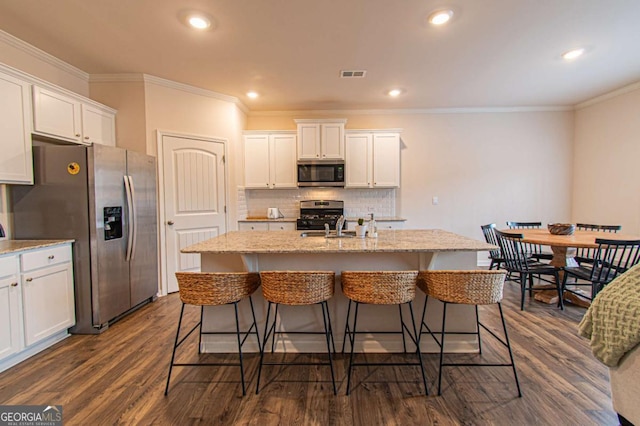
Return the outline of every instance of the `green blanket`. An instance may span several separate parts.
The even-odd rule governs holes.
[[[592,351],[595,357],[608,366],[613,367],[617,365],[620,359],[630,350],[640,343],[640,263],[618,277],[605,287],[594,300],[579,325],[579,334],[584,337],[589,338]]]

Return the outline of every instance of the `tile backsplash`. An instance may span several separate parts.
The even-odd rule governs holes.
[[[355,189],[333,188],[316,188],[282,189],[275,190],[247,189],[239,187],[237,192],[238,210],[239,220],[248,217],[265,217],[268,207],[277,207],[286,218],[297,218],[299,214],[299,202],[305,200],[343,200],[345,207],[345,217],[367,217],[371,213],[378,217],[391,217],[396,216],[396,189]]]

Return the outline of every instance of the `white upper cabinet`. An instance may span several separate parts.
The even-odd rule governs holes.
[[[245,188],[257,189],[297,188],[296,165],[296,136],[294,132],[245,132],[244,139],[244,158]]]
[[[97,107],[93,105],[83,104],[82,108],[83,142],[88,143],[95,143],[105,145],[115,146],[116,139],[115,130],[115,114]]]
[[[298,160],[307,161],[340,160],[345,160],[344,126],[347,120],[326,120],[300,119],[296,120],[298,131]]]
[[[59,92],[33,85],[34,133],[49,137],[81,144],[88,144],[95,143],[115,146],[115,111],[85,99],[70,96]]]
[[[30,84],[0,71],[0,126],[1,132],[0,137],[2,152],[0,156],[0,183],[18,184],[33,184],[33,173],[31,143],[31,107],[29,93]]]
[[[346,175],[345,187],[352,188],[389,188],[400,187],[400,138],[398,130],[370,131],[362,130],[346,132],[346,159],[345,163]]]
[[[41,134],[47,136],[60,138],[78,143],[82,143],[81,103],[75,99],[52,91],[35,86],[33,87],[34,117],[34,133]]]

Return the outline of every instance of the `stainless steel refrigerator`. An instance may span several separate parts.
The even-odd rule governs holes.
[[[155,298],[158,290],[156,174],[156,161],[154,157],[118,148],[100,145],[88,146],[56,145],[34,141],[34,186],[13,186],[11,190],[15,239],[74,239],[74,269],[76,308],[76,325],[69,331],[80,334],[96,334],[106,329],[110,323],[134,308]]]

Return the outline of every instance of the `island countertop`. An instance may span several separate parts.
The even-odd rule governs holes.
[[[326,238],[317,236],[309,237],[301,237],[301,231],[233,231],[211,239],[183,248],[181,253],[255,254],[270,253],[396,253],[411,252],[415,253],[473,251],[488,251],[498,248],[487,243],[450,232],[437,229],[422,229],[420,230],[380,230],[377,238]]]

